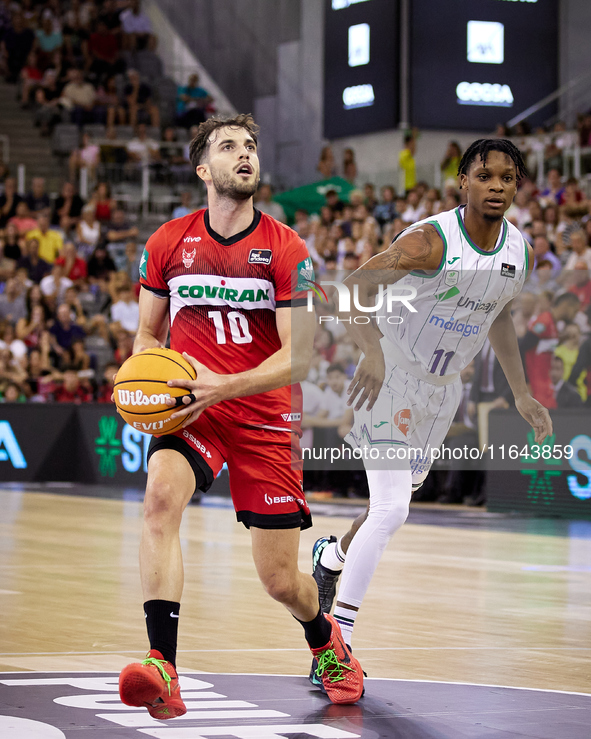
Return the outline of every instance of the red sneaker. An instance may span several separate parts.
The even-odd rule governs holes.
[[[181,697],[177,674],[174,666],[169,662],[164,660],[163,656],[158,650],[150,650],[142,663],[131,663],[122,670],[119,680],[119,691],[122,702],[129,706],[145,706],[153,718],[160,719],[168,719],[183,715],[187,710]]]
[[[326,692],[333,704],[352,704],[358,701],[363,693],[363,671],[358,661],[352,654],[345,644],[338,624],[332,616],[325,614],[332,626],[330,641],[325,647],[310,650],[319,663],[316,673],[321,679]]]

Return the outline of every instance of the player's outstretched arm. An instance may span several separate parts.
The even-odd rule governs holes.
[[[508,303],[494,321],[489,332],[489,340],[505,374],[515,399],[516,408],[522,416],[534,429],[536,442],[540,443],[548,436],[552,434],[552,422],[548,410],[540,403],[532,397],[527,388],[526,380],[513,321],[511,315],[511,303]]]
[[[285,307],[276,309],[276,325],[281,344],[281,348],[255,368],[241,373],[231,374],[216,374],[185,353],[185,358],[191,362],[197,373],[197,379],[193,381],[176,380],[168,382],[170,386],[183,387],[189,389],[195,400],[176,413],[171,418],[186,416],[184,427],[195,421],[204,409],[222,401],[261,393],[298,382],[306,378],[312,356],[313,340],[316,326],[314,313],[303,307],[293,308]]]
[[[169,300],[158,296],[142,287],[139,298],[139,324],[133,347],[134,353],[150,348],[165,346],[168,333]]]
[[[345,279],[344,283],[352,295],[355,288],[358,292],[360,305],[367,306],[375,302],[373,295],[379,287],[395,283],[414,270],[433,271],[438,269],[444,254],[444,247],[442,239],[434,226],[425,224],[396,239],[387,250],[373,257],[361,267]],[[354,305],[356,301],[352,301],[351,311],[348,315],[339,317],[346,320],[345,327],[362,351],[364,355],[348,388],[349,396],[348,405],[354,405],[357,411],[368,401],[368,409],[373,408],[384,380],[385,368],[383,353],[379,342],[382,336],[376,323],[355,322],[357,316],[368,316]]]

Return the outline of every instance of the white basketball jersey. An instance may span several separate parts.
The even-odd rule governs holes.
[[[441,236],[444,246],[442,262],[435,273],[412,272],[393,286],[392,291],[396,294],[398,286],[411,286],[417,290],[417,296],[410,301],[417,312],[411,312],[401,303],[392,303],[389,309],[386,300],[377,314],[379,327],[385,338],[381,343],[386,356],[419,378],[437,385],[447,384],[456,380],[460,371],[472,360],[482,347],[492,323],[502,310],[521,290],[527,275],[528,263],[527,243],[517,228],[504,219],[499,238],[494,250],[486,253],[472,242],[465,229],[461,207],[421,220],[404,231],[404,236],[424,224],[432,224]]]

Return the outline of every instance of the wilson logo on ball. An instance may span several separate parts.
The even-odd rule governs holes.
[[[130,406],[166,405],[167,400],[171,399],[171,395],[168,393],[164,393],[147,395],[143,393],[141,389],[134,391],[118,389],[118,401],[119,405]]]

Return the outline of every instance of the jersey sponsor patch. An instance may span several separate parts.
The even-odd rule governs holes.
[[[287,422],[301,421],[301,413],[291,413],[287,414],[281,414],[282,419]]]
[[[139,267],[139,271],[140,277],[146,280],[147,278],[147,271],[149,254],[147,248],[144,248],[140,262]]]
[[[410,421],[410,409],[404,409],[395,413],[393,420],[395,426],[407,437],[409,429]]]
[[[310,289],[310,283],[314,281],[314,272],[312,259],[309,257],[299,262],[296,268],[297,276],[297,282],[296,291],[304,291]]]
[[[448,286],[456,286],[460,278],[460,272],[456,270],[451,270],[447,272],[444,282]]]
[[[516,266],[506,263],[502,263],[501,268],[501,275],[505,277],[511,278],[515,278],[516,270]]]
[[[248,264],[261,264],[270,265],[272,258],[272,250],[268,249],[251,249],[248,259]]]

